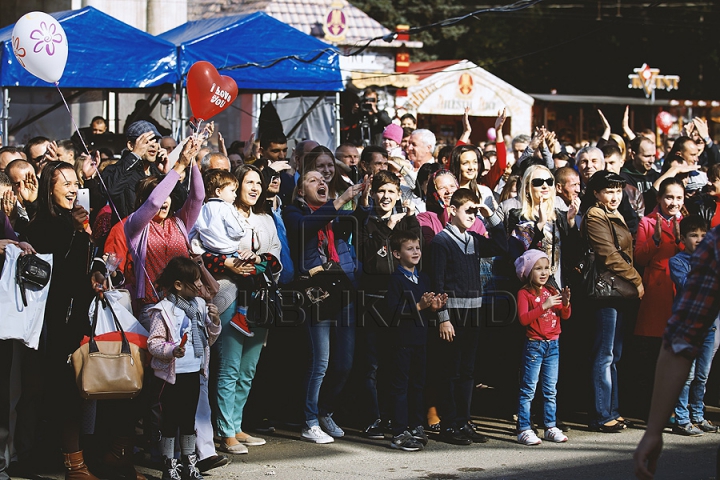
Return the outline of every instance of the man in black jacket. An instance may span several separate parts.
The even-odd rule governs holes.
[[[105,168],[101,175],[107,187],[109,198],[116,208],[120,218],[112,218],[114,223],[127,216],[134,210],[135,202],[135,191],[137,183],[145,177],[160,174],[157,163],[168,155],[159,146],[160,134],[154,125],[147,121],[141,120],[131,124],[127,129],[127,149],[123,151],[120,161]]]

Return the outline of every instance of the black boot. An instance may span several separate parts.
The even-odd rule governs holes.
[[[194,452],[193,454],[185,455],[182,456],[182,480],[203,480],[203,477],[200,472],[197,466],[197,456]]]
[[[177,459],[173,458],[164,457],[163,460],[164,465],[163,470],[162,480],[182,480],[181,471],[182,473],[183,466]]]

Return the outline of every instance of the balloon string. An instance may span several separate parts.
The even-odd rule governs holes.
[[[81,141],[87,155],[91,157],[92,165],[95,170],[95,173],[106,193],[107,191],[108,202],[116,216],[120,220],[122,220],[116,206],[110,197],[109,190],[98,169],[97,163],[94,158],[90,155],[89,150],[81,134],[67,102],[59,86],[59,82],[55,81],[55,85],[69,114],[73,125]],[[160,299],[160,296],[155,287],[144,264],[141,265],[141,267],[144,274],[147,279],[156,298]],[[139,253],[135,245],[131,246],[136,258],[139,258]]]

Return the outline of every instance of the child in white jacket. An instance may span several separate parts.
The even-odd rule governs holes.
[[[197,296],[201,285],[199,268],[191,259],[184,257],[175,257],[168,264],[155,283],[166,292],[165,298],[150,309],[151,329],[148,339],[148,350],[153,357],[151,363],[155,376],[165,381],[160,391],[161,419],[161,448],[164,460],[163,480],[201,480],[202,476],[197,468],[195,424],[195,417],[200,391],[200,375],[206,375],[209,363],[209,349],[221,331],[220,319],[216,305],[206,303]],[[181,462],[174,458],[174,440],[179,427],[181,437]]]

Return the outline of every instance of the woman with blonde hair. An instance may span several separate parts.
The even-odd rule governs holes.
[[[511,209],[505,217],[505,223],[508,234],[511,258],[517,257],[527,250],[536,249],[544,251],[550,259],[553,287],[561,288],[567,284],[567,274],[571,269],[572,262],[578,258],[579,233],[576,222],[579,207],[573,202],[567,212],[555,208],[555,180],[550,170],[542,165],[532,165],[524,172],[517,198],[520,203],[520,208]]]

